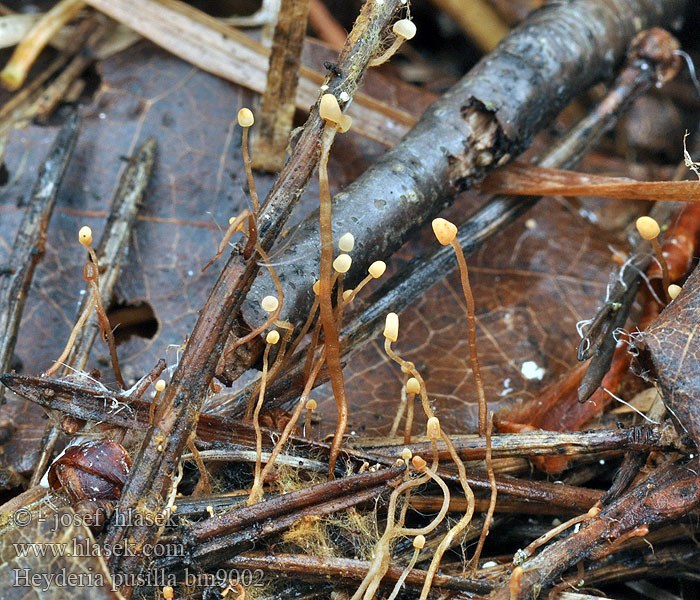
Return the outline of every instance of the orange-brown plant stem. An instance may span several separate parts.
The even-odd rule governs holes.
[[[668,289],[671,282],[670,279],[668,266],[663,254],[662,249],[657,237],[651,240],[652,247],[661,268],[662,273],[663,291],[663,295],[668,303],[670,300]]]
[[[256,456],[254,476],[254,482],[247,503],[250,506],[260,500],[263,481],[261,475],[261,466],[262,438],[259,419],[260,413],[264,400],[267,380],[268,360],[271,344],[267,342],[263,356],[263,368],[259,392],[259,397],[253,415],[253,425],[255,430]]]
[[[332,211],[330,189],[327,172],[328,156],[337,128],[335,124],[327,123],[322,138],[319,163],[320,215],[321,257],[320,263],[319,296],[320,315],[324,333],[327,365],[338,412],[336,430],[330,446],[328,478],[333,478],[335,466],[347,425],[348,413],[340,355],[339,333],[332,302],[332,272],[333,254]]]
[[[462,248],[456,238],[451,243],[455,251],[459,267],[462,287],[467,306],[468,341],[472,371],[478,399],[478,416],[479,436],[486,436],[487,422],[487,403],[481,375],[477,349],[476,333],[475,305],[469,281],[468,269]]]
[[[257,217],[260,210],[260,205],[258,196],[252,171],[251,160],[248,147],[249,127],[243,127],[242,138],[242,152],[244,161],[244,165],[251,198],[253,207],[253,214]]]
[[[486,451],[485,462],[491,488],[491,494],[486,516],[474,555],[472,559],[471,577],[473,577],[478,567],[480,556],[493,519],[493,515],[495,511],[497,498],[497,489],[492,460],[491,441],[493,426],[493,412],[489,413],[486,434]]]
[[[99,267],[96,254],[92,247],[88,247],[92,264],[88,261],[85,266],[85,278],[90,284],[94,295],[96,299],[96,305],[98,316],[103,334],[108,344],[111,360],[116,380],[119,386],[123,389],[126,387],[120,369],[116,349],[116,345],[110,323],[103,304],[102,297],[99,287]]]

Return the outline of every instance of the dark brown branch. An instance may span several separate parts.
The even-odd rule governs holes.
[[[340,580],[349,583],[360,581],[364,578],[371,563],[367,561],[353,559],[284,554],[267,554],[260,552],[251,552],[231,558],[225,562],[225,568],[249,569],[253,570],[258,569],[281,576],[287,575],[292,577],[312,580],[320,578],[332,580],[335,585]],[[487,593],[492,587],[489,582],[473,580],[465,577],[449,575],[436,575],[433,580],[433,588],[469,591],[481,593]],[[424,583],[426,571],[413,568],[405,580],[406,585],[412,588],[420,588]],[[382,581],[383,585],[393,585],[401,575],[403,567],[390,565]]]
[[[533,591],[551,585],[555,577],[578,562],[598,552],[603,551],[617,540],[641,526],[654,527],[682,517],[700,503],[700,459],[696,458],[687,464],[661,468],[651,477],[641,483],[585,524],[578,533],[573,533],[566,538],[547,547],[538,555],[521,564],[524,571],[519,589],[513,595],[506,580],[490,597],[494,600],[523,600],[532,596]]]
[[[638,426],[630,428],[613,430],[597,430],[582,432],[561,432],[531,431],[514,434],[494,434],[492,438],[492,452],[494,458],[533,456],[559,456],[589,454],[623,449],[641,451],[654,449],[665,450],[682,448],[671,424],[663,426]],[[463,460],[479,460],[484,458],[486,444],[483,438],[475,436],[466,439],[459,437],[452,438],[453,444]],[[364,448],[387,456],[400,457],[404,445],[369,446]],[[432,447],[431,442],[413,443],[408,446],[414,454],[430,455]],[[440,458],[448,458],[449,454],[443,442],[437,443]]]
[[[334,199],[334,235],[349,231],[356,237],[352,268],[344,278],[350,288],[364,276],[370,262],[390,256],[418,227],[439,212],[458,192],[469,188],[493,167],[527,147],[534,135],[573,98],[600,79],[609,76],[610,70],[621,58],[638,29],[670,23],[681,15],[685,0],[576,0],[562,4],[552,3],[532,15],[443,97],[434,103],[405,138]],[[286,296],[281,318],[297,323],[304,320],[313,299],[312,285],[318,273],[319,240],[318,219],[316,212],[286,239],[277,256],[283,261],[297,266],[280,274]],[[256,281],[245,304],[244,317],[253,326],[265,321],[258,304],[263,296],[273,293],[273,282],[265,275]]]
[[[66,123],[57,136],[40,171],[6,266],[0,274],[0,372],[5,373],[9,370],[14,350],[23,309],[36,266],[43,256],[46,242],[46,232],[55,203],[56,196],[76,143],[80,119],[79,115],[74,112],[68,118]],[[4,393],[4,389],[0,384],[0,400]]]
[[[150,404],[101,388],[95,389],[70,382],[16,375],[3,375],[0,380],[14,392],[51,410],[57,410],[81,419],[103,422],[117,426],[146,429]],[[576,510],[580,512],[587,510],[601,498],[601,491],[540,481],[535,482],[505,477],[496,477],[499,496],[508,495],[534,502],[543,502]],[[203,442],[221,442],[235,444],[239,447],[250,448],[255,447],[255,437],[252,425],[202,414],[197,424],[197,438],[199,445]],[[358,466],[363,462],[391,467],[396,459],[379,454],[347,449],[344,454]],[[297,438],[290,438],[296,452],[301,452],[306,448],[312,456],[328,455],[330,449],[328,444]],[[467,479],[472,489],[490,491],[489,479],[485,474],[469,473]],[[263,428],[263,446],[268,449],[274,446],[273,432]],[[460,482],[455,472],[440,469],[441,477],[456,484]]]
[[[678,58],[672,53],[676,45],[675,38],[659,29],[641,33],[633,42],[627,64],[604,99],[560,140],[538,161],[541,166],[563,168],[574,166],[604,134],[613,127],[629,105],[658,81],[666,79],[673,75]],[[406,268],[386,282],[373,293],[362,312],[356,315],[343,331],[343,353],[346,355],[361,348],[381,331],[386,313],[390,311],[400,312],[456,267],[456,258],[450,247],[438,247],[433,253],[412,262]],[[523,198],[496,196],[462,222],[458,229],[458,239],[467,257],[479,249],[490,237],[501,231],[537,203],[538,197]],[[269,386],[267,407],[280,405],[297,397],[304,385],[301,361],[297,361],[283,377]],[[649,262],[650,254],[641,253],[625,271],[623,282],[613,286],[610,302],[606,304],[607,310],[600,318],[608,333],[613,332],[607,321],[621,297],[638,276],[638,269],[645,269]],[[240,414],[256,384],[254,383],[243,389],[228,408],[229,414]],[[327,371],[322,371],[317,379],[317,386],[328,380]],[[665,215],[671,213],[662,207],[657,207]]]

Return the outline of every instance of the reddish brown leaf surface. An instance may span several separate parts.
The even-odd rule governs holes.
[[[145,42],[101,64],[102,83],[91,106],[85,111],[84,124],[49,231],[48,251],[32,286],[17,349],[25,373],[40,373],[58,356],[70,331],[81,290],[83,254],[76,241],[77,228],[87,222],[100,235],[122,162],[146,137],[156,137],[160,153],[117,289],[115,301],[126,303],[146,301],[153,307],[159,327],[152,339],[132,337],[118,348],[128,382],[144,374],[161,355],[173,366],[179,347],[192,327],[221,265],[200,274],[201,267],[214,253],[221,234],[214,223],[223,224],[248,204],[240,150],[240,130],[234,125],[238,108],[252,103],[251,97],[233,85],[201,72]],[[601,233],[564,204],[546,200],[529,217],[515,224],[469,261],[477,307],[480,359],[492,409],[533,398],[539,389],[575,365],[575,322],[591,315],[602,297],[611,264],[607,244],[614,241],[613,234]],[[447,420],[451,432],[472,430],[476,409],[467,351],[464,306],[457,275],[453,274],[402,316],[401,334],[396,349],[421,368],[439,415]],[[401,373],[387,362],[378,342],[350,360],[346,372],[351,424],[358,433],[387,433],[398,402]],[[16,202],[31,188],[36,166],[43,158],[53,136],[47,128],[32,126],[12,134],[7,154],[7,167],[16,181],[0,202],[0,262],[7,254],[22,213]],[[4,449],[5,465],[24,472],[31,467],[46,422],[37,409],[10,396],[5,412],[20,427]],[[378,145],[349,134],[340,138],[333,149],[330,171],[335,190],[355,179],[382,150]],[[436,243],[427,228],[422,239],[390,261],[390,269]],[[112,381],[105,345],[98,340],[91,365],[100,367],[108,384]],[[457,221],[482,199],[465,195],[450,214]],[[335,421],[335,403],[326,401],[320,414],[329,429]],[[313,184],[293,221],[319,200]],[[273,179],[257,173],[256,179],[262,197]],[[422,104],[414,98],[406,98],[412,108]],[[423,420],[417,420],[416,432],[421,432]]]
[[[576,322],[589,317],[602,301],[611,264],[608,243],[616,244],[614,236],[587,223],[567,206],[554,200],[546,200],[468,260],[471,282],[476,304],[479,358],[490,409],[495,411],[536,397],[539,391],[576,365]],[[404,358],[414,361],[424,377],[434,407],[450,433],[466,433],[475,431],[477,408],[468,352],[465,305],[458,273],[454,272],[402,315],[399,339],[393,346]],[[384,435],[388,432],[400,401],[401,373],[395,364],[387,362],[382,339],[351,359],[346,371],[351,427],[359,434]],[[462,218],[480,199],[465,195],[450,213],[455,220]],[[428,225],[417,249],[428,250],[437,244]],[[325,421],[331,431],[334,420],[334,403],[327,401],[323,406]],[[414,432],[422,436],[425,422],[418,407]]]
[[[700,269],[696,268],[685,283],[681,292],[646,330],[635,337],[634,344],[641,352],[639,360],[645,376],[653,378],[660,386],[663,400],[674,416],[679,431],[687,433],[697,445],[700,445],[700,364],[698,358],[698,337],[700,333]]]

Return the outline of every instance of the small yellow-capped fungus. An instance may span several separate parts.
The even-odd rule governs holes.
[[[312,287],[313,292],[317,295],[320,293],[320,281],[318,280],[316,280]]]
[[[164,600],[172,600],[174,597],[174,590],[172,586],[167,585],[162,588],[162,591]]]
[[[251,110],[244,107],[239,110],[238,115],[238,124],[242,127],[246,128],[251,127],[254,123],[254,116]]]
[[[432,221],[432,227],[435,235],[440,244],[445,245],[451,244],[457,233],[457,228],[454,224],[447,220],[442,218],[437,218]]]
[[[420,393],[420,385],[417,379],[412,377],[407,380],[406,385],[406,393],[411,394],[416,394]]]
[[[438,440],[441,436],[441,432],[439,419],[436,417],[430,417],[427,422],[427,437],[432,440]]]
[[[266,312],[271,313],[277,310],[279,304],[278,299],[274,296],[265,296],[261,302],[261,306]]]
[[[278,331],[276,330],[271,330],[266,336],[266,342],[269,344],[274,345],[278,343],[280,339],[280,335]]]
[[[651,240],[658,237],[660,233],[660,228],[656,220],[648,216],[642,216],[637,219],[636,224],[637,229],[642,238],[646,240]]]
[[[166,382],[162,379],[160,379],[156,381],[155,386],[156,391],[160,392],[164,391],[166,387]]]
[[[369,274],[375,279],[376,279],[382,276],[386,270],[386,262],[379,260],[372,263],[368,269]]]
[[[408,448],[404,448],[402,451],[401,456],[404,461],[408,461],[411,460],[412,456],[412,451]]]
[[[413,542],[413,546],[414,548],[419,550],[424,548],[426,541],[425,537],[423,535],[419,535],[414,538]]]
[[[393,30],[394,34],[407,40],[411,39],[415,36],[417,29],[414,23],[408,19],[403,19],[394,23],[392,30]]]
[[[309,399],[306,404],[307,409],[312,411],[317,409],[317,402],[313,399]]]
[[[427,465],[426,461],[421,457],[419,456],[414,456],[412,459],[412,463],[415,469],[419,471],[422,471]]]
[[[352,262],[351,257],[347,254],[339,254],[333,262],[333,269],[339,273],[346,273],[350,269]]]
[[[321,97],[319,108],[319,113],[322,119],[340,125],[343,116],[337,100],[333,94],[327,93]]]
[[[681,290],[681,287],[675,284],[671,284],[668,288],[668,295],[671,299],[672,300],[676,298],[679,294]]]
[[[90,246],[93,240],[92,231],[89,226],[82,226],[79,231],[79,236],[78,234],[80,244],[86,246]]]
[[[352,123],[352,118],[348,115],[343,114],[340,121],[339,125],[339,129],[340,133],[344,133],[351,129]]]
[[[353,291],[352,289],[349,289],[344,291],[342,296],[344,301],[347,301],[350,296],[352,295]]]
[[[385,338],[392,342],[396,342],[398,338],[399,324],[399,319],[396,313],[391,312],[387,314],[386,318],[384,331],[383,334]]]
[[[340,238],[338,242],[338,246],[341,251],[347,253],[352,251],[354,247],[354,237],[352,233],[346,231]]]
[[[588,510],[587,515],[591,518],[595,517],[601,512],[601,508],[597,506],[593,506]]]

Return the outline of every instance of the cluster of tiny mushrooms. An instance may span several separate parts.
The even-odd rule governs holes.
[[[309,395],[321,367],[326,362],[338,410],[338,421],[330,452],[328,475],[332,478],[346,427],[348,412],[340,356],[338,323],[345,309],[371,280],[381,278],[387,266],[381,259],[372,263],[365,278],[353,289],[343,290],[343,276],[352,267],[353,234],[346,231],[336,243],[340,252],[335,258],[331,222],[331,197],[327,169],[329,153],[336,133],[348,132],[353,120],[343,113],[334,94],[324,93],[320,98],[318,110],[325,123],[321,141],[319,164],[321,254],[319,279],[313,285],[315,301],[306,322],[288,350],[294,327],[279,319],[283,298],[282,286],[255,234],[260,205],[253,176],[248,146],[248,134],[255,121],[252,111],[243,107],[238,113],[238,122],[242,129],[242,154],[252,202],[252,211],[247,209],[232,218],[215,255],[202,270],[208,269],[225,251],[237,230],[256,240],[255,248],[271,274],[278,294],[264,297],[260,306],[269,315],[264,323],[236,342],[239,346],[266,332],[258,399],[247,411],[256,432],[256,458],[253,482],[247,502],[252,505],[262,499],[264,482],[302,414],[306,408],[305,435],[309,436],[312,414],[318,405]],[[443,555],[455,537],[470,524],[474,510],[474,496],[467,482],[464,464],[431,407],[424,379],[413,363],[402,358],[392,347],[399,335],[399,316],[393,312],[387,314],[383,333],[385,353],[409,376],[404,383],[405,413],[404,443],[410,444],[413,425],[414,398],[418,396],[427,419],[426,434],[432,445],[432,464],[404,449],[398,463],[406,466],[403,482],[390,494],[385,531],[374,548],[373,558],[366,576],[351,599],[372,599],[389,565],[392,540],[397,536],[413,536],[414,552],[388,599],[394,600],[426,543],[426,536],[443,521],[449,507],[450,491],[438,474],[438,440],[442,440],[457,468],[467,507],[465,513],[445,534],[433,555],[420,596],[421,600],[426,598]],[[277,441],[266,464],[262,466],[262,438],[259,420],[269,373],[277,373],[293,350],[309,332],[318,309],[320,316],[309,350],[306,384],[294,411]],[[490,457],[490,443],[493,415],[489,414],[477,356],[475,311],[466,261],[457,237],[457,227],[447,219],[437,218],[432,221],[433,230],[439,244],[453,246],[458,263],[467,310],[467,327],[470,358],[478,402],[478,432],[487,442],[486,464],[491,484],[491,499],[487,516],[471,565],[472,574],[476,569],[495,506],[496,488]],[[125,388],[119,367],[114,339],[100,294],[98,259],[92,247],[92,230],[84,225],[79,231],[78,240],[89,252],[84,268],[84,278],[91,286],[91,296],[70,335],[64,351],[52,366],[43,373],[46,378],[54,375],[69,355],[78,333],[95,308],[102,334],[108,345],[117,382]],[[442,508],[429,524],[420,528],[408,528],[403,525],[411,489],[431,481],[440,486],[443,496]],[[517,596],[523,571],[520,564],[540,546],[572,525],[597,516],[601,507],[595,506],[586,513],[561,524],[516,554],[510,584],[512,596]],[[653,218],[643,215],[636,223],[639,234],[651,243],[663,274],[664,289],[670,301],[676,298],[682,288],[669,282],[668,271],[658,240],[661,228]],[[417,28],[408,18],[394,23],[395,41],[382,55],[371,60],[369,66],[380,65],[388,60],[405,41],[414,37]],[[149,423],[153,425],[158,401],[167,384],[160,378],[155,383],[155,395],[151,404]],[[271,348],[280,344],[273,367],[267,364]],[[324,341],[318,357],[314,360],[321,327],[324,334]],[[396,506],[402,493],[405,501],[397,519]],[[173,598],[172,586],[163,587],[164,598]],[[332,298],[334,289],[338,292],[335,306]]]

